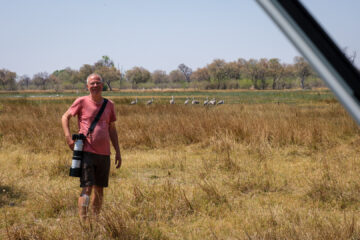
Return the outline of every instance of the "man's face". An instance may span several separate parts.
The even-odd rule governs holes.
[[[88,90],[89,88],[90,93],[96,95],[101,93],[103,88],[103,84],[98,76],[95,75],[95,76],[90,77],[88,82],[87,84]]]

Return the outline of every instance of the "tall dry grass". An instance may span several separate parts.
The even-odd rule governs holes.
[[[67,177],[71,153],[66,147],[60,122],[61,116],[72,101],[49,101],[20,100],[0,102],[0,215],[0,238],[7,239],[358,239],[360,235],[359,213],[360,189],[359,128],[338,103],[308,105],[264,104],[237,104],[212,107],[175,105],[131,106],[123,104],[116,104],[118,134],[123,153],[123,165],[120,171],[111,168],[110,187],[106,190],[104,208],[98,219],[91,218],[90,224],[81,224],[77,216],[76,201],[79,191],[79,184],[75,179]],[[76,121],[72,121],[72,130],[76,129]],[[119,103],[123,100],[113,99]]]
[[[152,148],[159,148],[171,145],[201,143],[208,146],[213,139],[217,139],[221,135],[227,135],[237,143],[249,145],[255,149],[266,147],[280,147],[288,145],[297,145],[315,148],[321,145],[330,147],[340,139],[344,139],[359,133],[359,129],[355,123],[341,106],[337,104],[330,104],[300,107],[295,105],[277,104],[237,105],[233,104],[215,107],[158,105],[149,106],[141,105],[136,106],[122,105],[117,105],[117,114],[118,120],[116,124],[120,138],[121,146],[126,149],[142,146]],[[63,134],[59,122],[61,117],[71,102],[67,101],[63,102],[51,101],[43,104],[29,100],[3,103],[0,119],[0,126],[2,143],[12,144],[20,144],[34,151],[41,150],[55,151],[63,147]],[[73,120],[72,129],[76,131],[76,124]]]

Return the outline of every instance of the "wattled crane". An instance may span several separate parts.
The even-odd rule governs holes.
[[[196,100],[195,101],[193,97],[192,100],[192,104],[199,104],[200,102]]]
[[[173,95],[171,101],[170,99],[170,104],[175,104],[174,97]]]
[[[211,99],[208,103],[209,105],[212,104],[210,105],[215,105],[216,103],[216,99],[215,98]]]
[[[151,105],[153,102],[153,98],[149,99],[151,100],[148,100],[146,104],[149,105]]]
[[[224,104],[224,100],[219,100],[217,103],[217,105]]]
[[[207,105],[208,105],[209,101],[207,96],[206,99],[203,104],[204,106]]]
[[[129,104],[133,105],[137,104],[138,100],[137,96],[136,99],[130,102],[132,103]]]
[[[184,103],[186,105],[189,103],[189,99],[188,96]]]

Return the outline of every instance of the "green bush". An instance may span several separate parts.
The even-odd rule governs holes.
[[[239,89],[239,80],[235,79],[232,79],[228,81],[226,83],[227,86],[226,89]]]
[[[156,88],[158,87],[155,83],[149,82],[145,82],[147,83],[140,83],[136,85],[137,90],[138,89],[143,89],[141,88],[149,89]]]
[[[317,77],[313,77],[315,78],[308,78],[305,82],[305,83],[307,82],[310,87],[326,87],[326,86],[325,82],[321,79]]]
[[[120,89],[132,89],[132,83],[128,81],[122,81],[120,87]]]
[[[242,89],[250,89],[252,86],[252,81],[249,79],[243,79],[239,80],[239,88]]]

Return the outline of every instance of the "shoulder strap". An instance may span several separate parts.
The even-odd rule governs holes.
[[[87,136],[92,133],[97,123],[100,119],[101,116],[105,108],[108,101],[108,99],[104,98],[104,99],[103,103],[99,111],[91,124],[91,125],[88,130]]]

